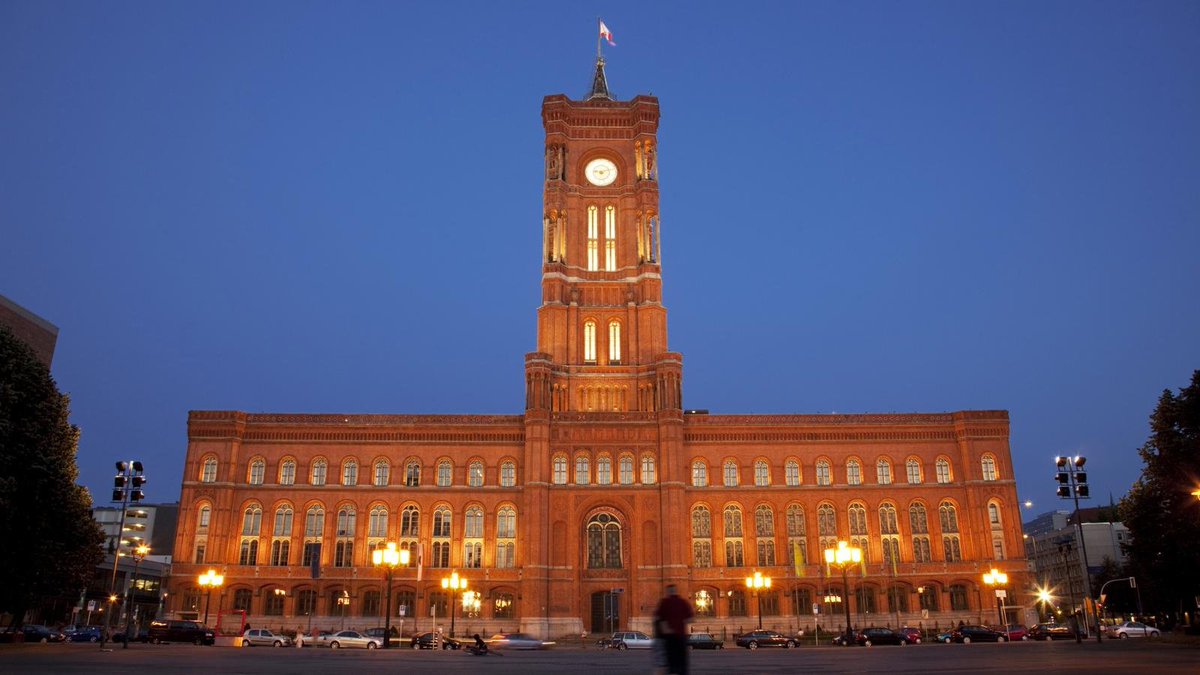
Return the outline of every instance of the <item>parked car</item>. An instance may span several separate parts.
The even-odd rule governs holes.
[[[1160,636],[1160,631],[1156,628],[1140,622],[1127,621],[1113,626],[1107,627],[1107,632],[1110,638],[1122,639],[1143,637],[1156,638]]]
[[[953,629],[951,629],[937,634],[935,638],[935,642],[950,644],[953,640]]]
[[[967,625],[955,629],[952,635],[953,641],[961,643],[982,642],[1006,642],[1007,638],[1005,634],[987,627],[979,625]]]
[[[554,644],[553,642],[547,642],[525,633],[498,633],[487,639],[486,643],[489,649],[537,650],[545,649]]]
[[[40,643],[59,642],[65,639],[61,632],[43,625],[37,624],[25,624],[21,629],[25,643]]]
[[[889,628],[879,627],[867,627],[857,632],[855,636],[855,640],[858,645],[868,646],[881,645],[904,645],[908,643],[902,634]]]
[[[353,630],[344,630],[338,632],[319,635],[315,642],[315,646],[322,647],[328,647],[332,649],[352,648],[376,649],[382,646],[382,638],[374,638]]]
[[[71,642],[99,642],[102,636],[101,627],[97,626],[79,626],[68,633],[67,640]]]
[[[918,628],[905,626],[898,631],[904,638],[908,644],[921,644],[925,638],[923,631]]]
[[[1043,623],[1036,624],[1028,631],[1028,638],[1035,640],[1047,640],[1074,639],[1075,635],[1072,629],[1069,625],[1061,623]]]
[[[724,642],[715,638],[710,633],[691,633],[688,639],[688,649],[710,649],[719,650],[724,648]]]
[[[797,646],[796,638],[786,636],[775,631],[767,630],[754,630],[737,637],[735,645],[753,650],[762,647],[774,647],[793,648]]]
[[[1016,641],[1025,640],[1029,639],[1027,630],[1024,625],[1014,624],[1010,624],[1005,626],[998,626],[993,629],[1004,634],[1009,641]]]
[[[654,640],[648,635],[639,631],[619,631],[613,633],[611,638],[614,649],[651,649]]]
[[[413,636],[410,642],[410,646],[414,649],[435,649],[436,634],[432,632],[425,632]],[[442,635],[442,649],[452,649],[457,650],[461,648],[461,643],[457,640]]]
[[[157,644],[164,642],[191,642],[197,645],[213,645],[215,641],[215,632],[211,629],[201,625],[194,621],[170,620],[156,620],[151,622],[148,635],[151,642]]]
[[[293,645],[292,639],[284,635],[278,635],[267,629],[251,629],[244,632],[242,645],[246,647],[259,646],[288,647]]]

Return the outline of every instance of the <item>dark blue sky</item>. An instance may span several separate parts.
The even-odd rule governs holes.
[[[665,287],[672,348],[685,354],[684,405],[724,413],[923,412],[981,408],[1010,410],[1019,493],[1040,511],[1055,508],[1050,460],[1056,453],[1086,453],[1098,502],[1123,494],[1141,468],[1135,450],[1147,438],[1147,419],[1162,389],[1184,386],[1200,361],[1200,4],[1193,2],[842,2],[733,5],[727,2],[472,3],[152,2],[97,3],[12,0],[0,4],[0,292],[61,327],[53,372],[81,429],[80,478],[104,504],[115,459],[140,458],[148,465],[151,500],[178,499],[188,410],[398,413],[521,413],[523,354],[535,348],[535,309],[539,302],[543,94],[583,95],[594,63],[596,13],[602,14],[619,45],[606,51],[610,86],[620,98],[651,92],[661,99],[660,166]]]

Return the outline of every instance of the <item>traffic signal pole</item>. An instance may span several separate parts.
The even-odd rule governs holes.
[[[120,550],[127,510],[130,491],[128,487],[132,473],[132,462],[117,461],[116,465],[118,472],[114,479],[113,501],[121,501],[121,516],[113,550],[113,566],[107,600],[109,606],[109,610],[105,618],[105,623],[100,640],[100,646],[103,651],[107,642],[112,623],[112,616],[116,611],[115,590],[120,554]]]

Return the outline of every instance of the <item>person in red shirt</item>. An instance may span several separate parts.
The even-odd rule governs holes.
[[[687,675],[688,671],[688,626],[694,615],[691,605],[687,600],[678,595],[677,587],[673,584],[666,586],[666,596],[662,598],[654,614],[655,630],[656,636],[663,640],[667,658],[667,670],[673,675]]]

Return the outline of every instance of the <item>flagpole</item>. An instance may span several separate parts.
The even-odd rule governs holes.
[[[599,61],[602,57],[601,50],[602,35],[600,33],[600,25],[602,21],[598,15],[597,20],[597,58]]]

